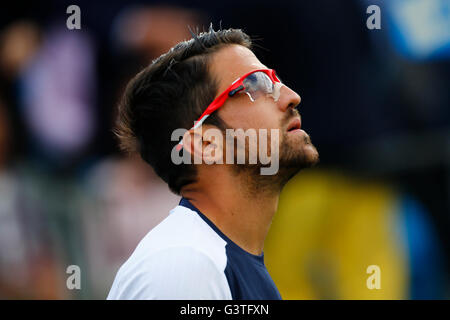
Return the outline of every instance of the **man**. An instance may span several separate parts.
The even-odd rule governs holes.
[[[251,50],[251,39],[240,30],[232,29],[215,31],[211,28],[208,32],[195,35],[193,39],[178,44],[139,73],[127,86],[119,110],[117,131],[122,149],[132,152],[139,152],[142,157],[168,185],[172,191],[182,196],[180,204],[171,211],[168,217],[146,235],[128,260],[119,270],[107,299],[282,299],[264,264],[263,245],[278,203],[279,195],[284,184],[301,169],[315,164],[318,160],[318,154],[308,135],[301,128],[300,117],[296,109],[300,102],[299,95],[280,82],[274,71],[269,69],[259,61]],[[234,135],[231,143],[213,138],[208,129],[217,129],[224,133],[229,129],[269,131],[268,139],[278,138],[278,142],[268,147],[269,156],[279,156],[279,170],[274,174],[261,174],[262,162],[239,164],[219,161],[232,149],[234,161],[239,148],[234,151],[235,142],[253,141],[255,137]],[[174,149],[192,157],[200,155],[203,163],[174,163]],[[173,132],[181,128],[188,129],[177,141],[173,141]],[[251,157],[251,149],[245,145],[245,156]],[[256,139],[260,149],[264,135]]]

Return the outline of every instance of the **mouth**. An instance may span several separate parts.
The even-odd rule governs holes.
[[[296,118],[292,120],[289,124],[287,128],[287,131],[290,132],[296,131],[301,129],[301,121],[299,117],[297,118],[296,116]]]

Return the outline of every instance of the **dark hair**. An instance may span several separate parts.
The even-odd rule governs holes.
[[[195,165],[184,164],[176,165],[171,161],[171,151],[178,141],[171,141],[171,133],[178,128],[191,128],[194,122],[214,99],[218,92],[217,80],[213,78],[209,70],[210,55],[226,45],[236,44],[251,48],[251,41],[249,36],[239,29],[230,29],[214,31],[211,26],[209,31],[197,35],[192,32],[193,38],[187,41],[180,42],[141,71],[128,83],[119,106],[118,115],[115,132],[119,139],[119,144],[122,150],[132,153],[137,151],[144,160],[152,166],[157,174],[165,181],[173,192],[179,194],[182,187],[195,181],[196,175]],[[225,130],[223,121],[214,113],[204,122],[217,126],[220,130]]]

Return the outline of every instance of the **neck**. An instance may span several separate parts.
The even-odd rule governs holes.
[[[182,189],[182,196],[189,200],[195,206],[206,216],[229,238],[239,246],[250,253],[257,255],[262,253],[266,236],[268,232],[274,215],[277,209],[281,188],[270,188],[266,185],[267,181],[262,181],[259,185],[251,173],[230,174],[224,170],[214,170],[214,173],[208,172],[208,177],[214,176],[214,179],[203,177],[198,173],[198,182],[192,184]]]

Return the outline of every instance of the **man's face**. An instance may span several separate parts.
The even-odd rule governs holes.
[[[318,162],[318,152],[311,142],[309,135],[298,127],[301,122],[300,116],[295,107],[299,104],[301,99],[298,94],[283,84],[280,89],[280,95],[277,101],[270,96],[257,98],[253,103],[246,94],[238,94],[228,99],[222,107],[217,111],[228,126],[235,129],[242,128],[244,131],[248,129],[267,129],[269,140],[271,129],[279,129],[279,157],[280,169],[291,168],[296,172],[302,168],[311,166]],[[212,75],[217,79],[219,87],[218,92],[224,91],[235,80],[244,74],[257,69],[269,69],[260,62],[251,50],[239,45],[230,45],[220,50],[214,54],[211,65]],[[271,150],[272,155],[274,150]]]

